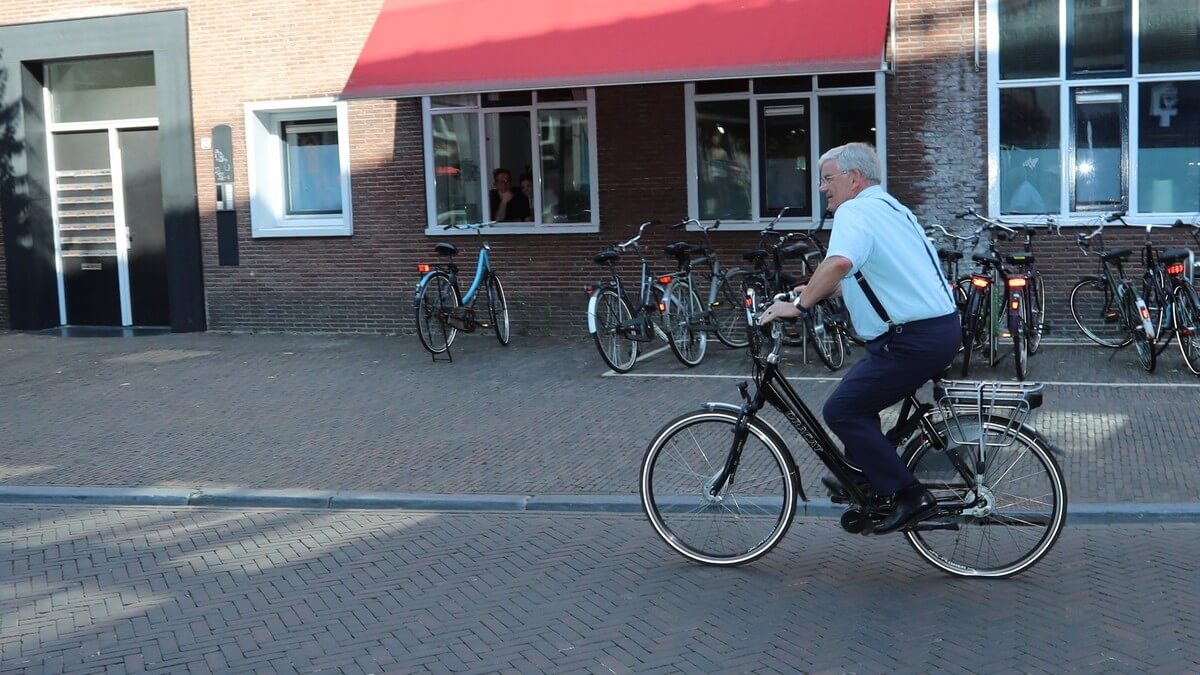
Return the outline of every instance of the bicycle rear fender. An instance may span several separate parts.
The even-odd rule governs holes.
[[[445,274],[444,270],[438,269],[432,269],[432,270],[424,274],[419,280],[416,286],[414,297],[419,294],[422,289],[426,286],[433,277],[439,274]]]

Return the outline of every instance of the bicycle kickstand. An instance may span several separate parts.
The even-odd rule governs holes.
[[[439,359],[439,353],[431,353],[432,361],[437,363],[439,360],[453,363],[450,344],[446,346],[448,347],[441,353],[445,354],[445,359]]]

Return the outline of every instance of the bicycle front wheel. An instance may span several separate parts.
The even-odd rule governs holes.
[[[1119,348],[1129,344],[1133,337],[1121,325],[1115,297],[1111,290],[1103,279],[1085,279],[1074,286],[1070,294],[1070,308],[1073,319],[1084,335],[1097,344],[1109,348]]]
[[[493,275],[488,277],[486,289],[489,315],[495,335],[501,345],[507,346],[510,341],[510,327],[507,302],[502,286],[498,278]]]
[[[918,480],[934,493],[942,510],[962,512],[936,516],[904,532],[914,551],[934,566],[956,577],[1011,577],[1033,566],[1048,553],[1061,533],[1066,518],[1067,502],[1065,479],[1055,458],[1034,431],[1021,425],[1008,432],[1008,419],[992,417],[974,423],[973,436],[983,435],[987,444],[985,462],[977,462],[979,449],[976,441],[964,446],[952,443],[942,426],[942,439],[950,447],[940,450],[924,434],[910,443],[903,458]],[[962,420],[965,438],[972,435],[969,420]],[[966,476],[955,464],[955,457],[969,469]],[[979,480],[974,474],[981,465],[984,470]]]
[[[1028,320],[1026,324],[1026,339],[1028,347],[1028,355],[1034,355],[1038,351],[1045,328],[1044,320],[1045,296],[1045,289],[1040,271],[1034,271],[1029,276],[1030,287],[1027,291],[1026,302]]]
[[[1029,342],[1026,336],[1027,325],[1022,325],[1012,334],[1016,375],[1018,381],[1024,381],[1027,373],[1029,350]]]
[[[1189,286],[1181,285],[1175,291],[1173,304],[1174,328],[1179,346],[1188,369],[1194,374],[1200,375],[1200,337],[1197,333],[1200,329],[1200,302],[1195,291]]]
[[[418,291],[415,306],[417,332],[423,347],[432,354],[442,353],[449,349],[459,330],[448,323],[449,316],[460,304],[459,294],[447,274],[439,272],[431,276],[423,287]]]
[[[1146,332],[1138,306],[1136,293],[1132,285],[1127,285],[1122,300],[1124,319],[1128,321],[1126,328],[1131,334],[1137,356],[1142,366],[1147,372],[1155,371],[1157,354],[1153,339]]]
[[[688,367],[695,367],[702,361],[706,351],[707,333],[697,326],[703,321],[704,313],[703,305],[692,287],[685,281],[675,281],[670,284],[665,293],[665,302],[666,310],[663,315],[663,322],[667,329],[671,349],[678,360]]]
[[[669,546],[692,561],[728,567],[748,563],[764,555],[780,541],[791,524],[795,512],[796,484],[794,465],[782,440],[757,421],[751,421],[736,472],[715,496],[707,488],[724,467],[733,446],[737,414],[721,410],[700,410],[680,416],[663,427],[649,445],[641,465],[640,491],[643,508],[655,531]]]
[[[632,313],[623,298],[613,288],[603,288],[593,299],[595,330],[593,337],[599,352],[606,365],[614,371],[620,373],[628,372],[633,366],[638,356],[638,343],[628,337],[627,328],[632,320]]]
[[[745,348],[749,343],[748,328],[741,290],[743,273],[739,271],[714,278],[713,283],[718,285],[715,301],[711,309],[716,328],[715,332],[718,339],[727,346],[733,348]]]

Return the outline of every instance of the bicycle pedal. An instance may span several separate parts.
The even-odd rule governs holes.
[[[1119,312],[1110,310],[1104,313],[1104,321],[1109,324],[1118,322],[1119,318]]]

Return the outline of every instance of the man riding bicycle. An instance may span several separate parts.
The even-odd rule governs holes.
[[[872,146],[862,143],[853,143],[831,149],[820,157],[820,191],[827,197],[829,210],[836,216],[826,257],[800,291],[795,302],[777,301],[759,318],[762,326],[775,319],[801,316],[822,299],[841,292],[858,336],[866,340],[867,355],[849,371],[824,405],[823,414],[826,423],[840,440],[850,461],[861,469],[877,495],[892,495],[895,510],[873,530],[879,535],[902,529],[937,511],[935,498],[900,460],[895,447],[881,430],[880,413],[947,369],[959,349],[961,332],[956,307],[935,252],[912,213],[880,187],[880,163]],[[846,490],[828,476],[822,481],[835,494]]]

